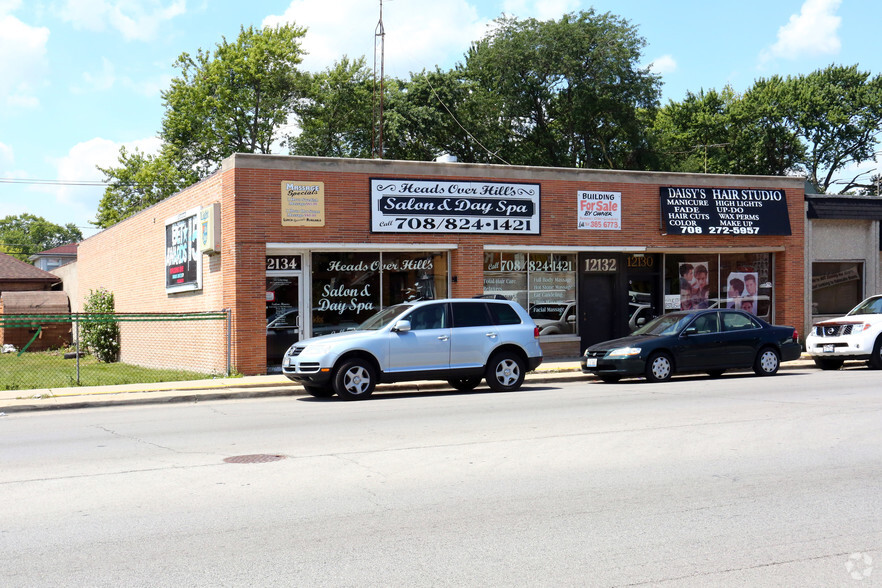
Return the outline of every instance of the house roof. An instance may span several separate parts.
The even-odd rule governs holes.
[[[34,259],[38,257],[54,256],[58,257],[58,256],[62,257],[69,256],[76,257],[78,247],[78,243],[71,243],[49,249],[30,256],[29,259]]]
[[[5,282],[14,281],[45,282],[49,282],[54,283],[60,281],[59,277],[35,267],[14,257],[4,253],[0,253],[0,280]]]
[[[62,291],[15,291],[0,293],[0,306],[6,314],[67,314],[70,310],[68,295]]]

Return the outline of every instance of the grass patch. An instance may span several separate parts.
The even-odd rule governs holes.
[[[77,382],[77,359],[65,359],[64,354],[72,351],[68,349],[61,350],[42,352],[26,352],[20,356],[16,353],[0,354],[0,389],[11,390],[22,390],[44,388],[132,384],[178,381],[223,377],[223,375],[177,370],[148,368],[122,363],[102,363],[90,354],[79,359],[79,382]]]

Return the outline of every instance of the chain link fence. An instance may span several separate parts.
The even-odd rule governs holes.
[[[185,313],[142,313],[0,314],[0,389],[17,390],[175,381],[229,376],[231,372],[231,316],[229,310],[209,312]],[[97,325],[115,325],[119,336],[112,349],[118,350],[108,362],[107,355],[86,347],[84,334]]]

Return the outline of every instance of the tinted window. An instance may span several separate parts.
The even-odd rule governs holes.
[[[507,325],[520,324],[521,320],[514,308],[508,304],[487,304],[494,323],[497,325]]]
[[[434,305],[425,306],[415,309],[411,313],[404,317],[404,320],[409,320],[411,324],[411,330],[421,330],[446,328],[447,324],[446,308],[446,304],[432,304]]]
[[[695,328],[698,334],[704,334],[715,333],[720,330],[718,317],[717,313],[711,313],[702,315],[696,318],[690,326]]]
[[[453,314],[453,326],[457,328],[465,327],[486,326],[493,324],[491,320],[485,303],[481,302],[458,302],[452,304]]]
[[[760,325],[747,315],[733,312],[722,312],[721,317],[724,331],[728,331],[748,329],[760,328]]]

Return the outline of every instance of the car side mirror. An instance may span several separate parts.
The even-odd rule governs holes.
[[[694,335],[698,333],[698,331],[696,327],[687,327],[682,333],[683,336],[687,336]]]
[[[411,329],[411,322],[407,320],[398,320],[395,324],[392,330],[395,332],[409,332]]]

